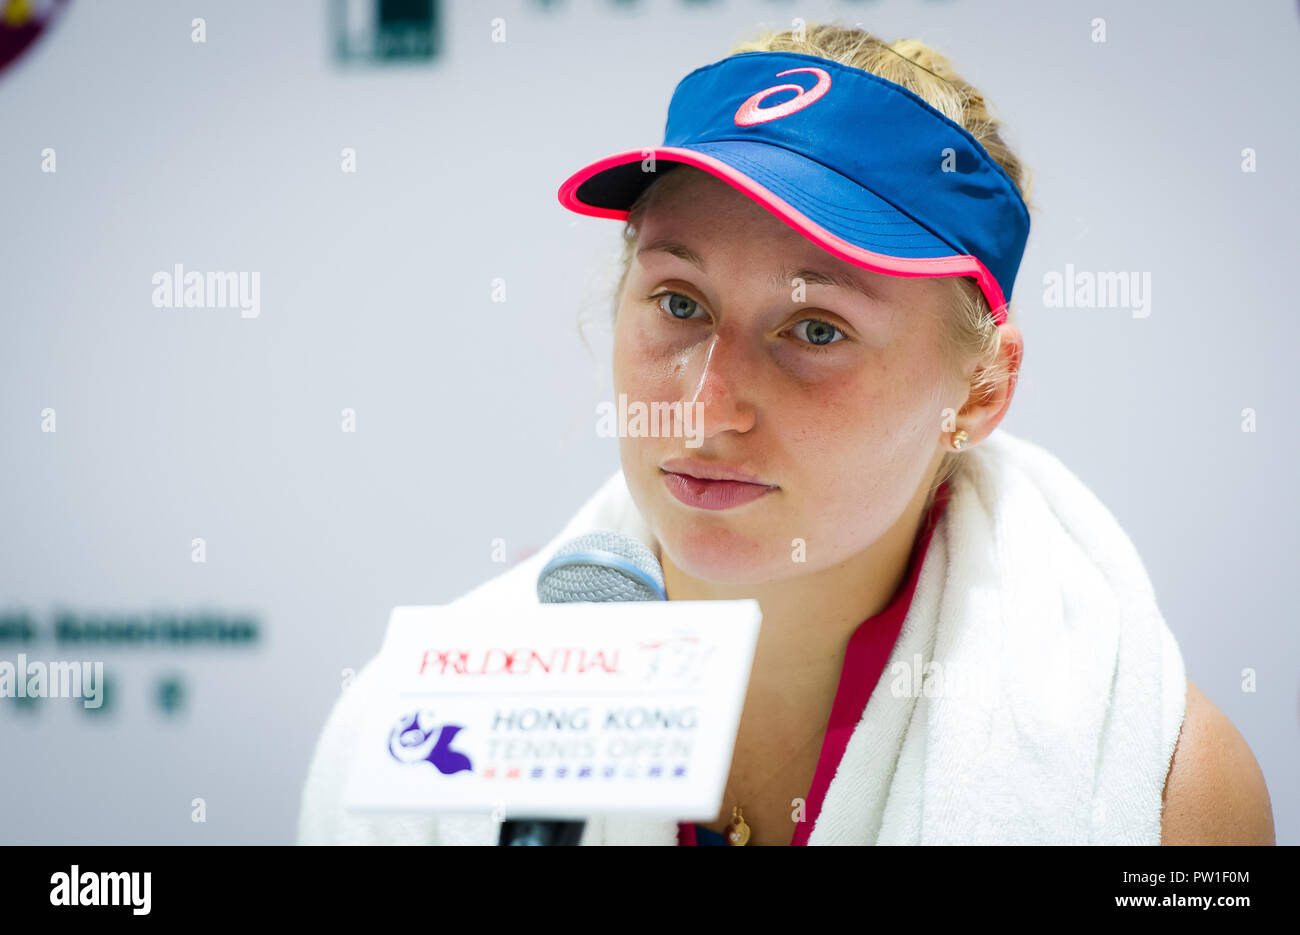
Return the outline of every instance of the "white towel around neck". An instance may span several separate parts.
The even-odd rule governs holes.
[[[952,481],[952,495],[924,559],[914,596],[889,662],[844,752],[808,841],[810,845],[873,844],[1159,844],[1164,785],[1184,716],[1186,677],[1179,649],[1161,614],[1139,555],[1117,521],[1089,489],[1049,452],[1001,429],[963,454],[969,468]],[[378,685],[373,658],[333,706],[311,762],[299,814],[299,843],[496,844],[498,826],[490,815],[443,814],[379,815],[347,812],[340,803],[347,765],[355,748],[359,716]],[[621,470],[603,484],[550,543],[526,560],[464,595],[456,603],[486,607],[536,602],[535,581],[541,565],[560,544],[583,531],[606,527],[628,532],[658,550],[651,531],[631,501]],[[675,821],[607,815],[588,820],[581,844],[676,844]],[[913,668],[928,679],[929,691],[913,692]]]

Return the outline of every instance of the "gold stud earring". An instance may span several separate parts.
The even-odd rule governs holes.
[[[964,430],[959,430],[954,435],[952,439],[952,445],[954,449],[961,450],[969,443],[969,434]]]

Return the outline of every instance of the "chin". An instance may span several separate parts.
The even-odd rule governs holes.
[[[789,551],[780,541],[742,531],[743,524],[729,519],[723,511],[715,515],[686,515],[681,511],[673,511],[656,523],[656,534],[662,548],[681,571],[699,580],[737,584],[753,584],[771,580],[790,572]],[[774,566],[781,567],[774,574]]]
[[[724,511],[698,510],[682,504],[665,489],[661,472],[656,464],[628,477],[629,492],[635,505],[652,529],[661,547],[681,571],[700,580],[743,584],[758,583],[789,575],[792,569],[789,541],[770,531],[781,524],[759,514],[772,508],[761,501]]]

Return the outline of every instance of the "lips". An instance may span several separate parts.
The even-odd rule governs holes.
[[[776,485],[764,484],[751,474],[733,466],[701,462],[690,459],[672,459],[661,466],[665,485],[671,494],[687,506],[711,510],[726,510],[752,502],[778,489]]]
[[[737,481],[766,486],[773,486],[764,483],[760,478],[741,469],[737,466],[718,462],[710,462],[687,458],[676,458],[664,462],[661,466],[662,470],[673,473],[690,476],[704,480],[724,480]]]

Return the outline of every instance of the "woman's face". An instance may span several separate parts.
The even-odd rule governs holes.
[[[620,437],[620,455],[630,493],[673,565],[695,578],[715,582],[755,583],[802,575],[838,564],[868,547],[893,525],[932,475],[943,454],[943,408],[963,405],[967,384],[942,359],[939,321],[946,293],[938,279],[893,277],[859,268],[830,255],[729,185],[700,170],[681,166],[659,182],[640,227],[639,245],[620,298],[614,335],[613,388],[632,405],[679,402],[702,415],[702,425],[677,423],[677,437]],[[694,465],[669,464],[680,473],[720,466],[745,472],[772,488],[693,482],[663,468],[674,459],[694,459]],[[864,292],[820,282],[805,271],[801,296],[796,275],[807,269],[860,284]],[[804,542],[804,561],[793,560],[798,538]],[[699,266],[680,255],[683,247],[698,257]]]

